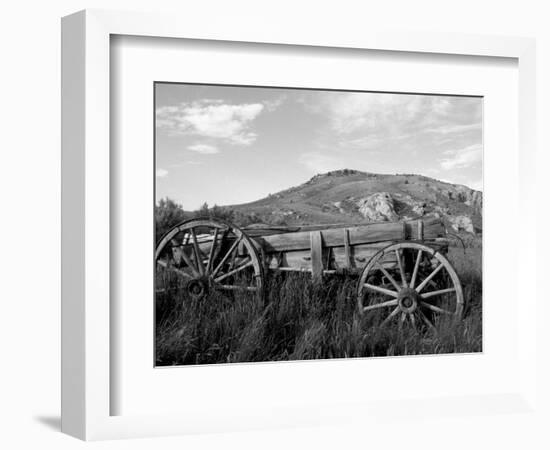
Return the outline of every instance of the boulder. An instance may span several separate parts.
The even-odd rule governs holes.
[[[474,226],[470,217],[466,216],[448,216],[447,218],[451,224],[452,228],[456,231],[464,231],[470,233],[475,234]]]
[[[337,201],[339,202],[333,202],[332,205],[336,208],[337,208],[339,212],[343,214],[346,213],[344,206],[342,201]]]
[[[358,200],[356,204],[357,204],[359,212],[367,219],[371,221],[395,221],[399,220],[399,217],[395,211],[394,202],[390,194],[386,192],[379,192]]]

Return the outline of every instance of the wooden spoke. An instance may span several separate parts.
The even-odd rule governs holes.
[[[168,264],[167,262],[161,259],[156,260],[157,264],[164,268],[167,268]]]
[[[418,272],[419,266],[422,259],[422,250],[418,250],[417,258],[416,259],[414,268],[410,283],[410,289],[414,289]]]
[[[155,294],[161,294],[170,292],[175,291],[176,291],[180,288],[176,287],[169,287],[167,288],[163,288],[157,289],[155,290]]]
[[[399,270],[401,275],[402,283],[403,287],[406,288],[407,286],[407,282],[406,277],[403,266],[399,249],[395,249],[395,252],[398,264]]]
[[[214,277],[223,266],[229,257],[237,247],[241,241],[242,237],[239,238],[235,240],[235,241],[230,248],[223,258],[217,266],[212,273],[212,277]]]
[[[231,258],[231,262],[229,263],[229,267],[231,268],[235,268],[235,264],[237,256],[238,251],[234,251],[232,254]]]
[[[422,299],[427,299],[436,296],[438,296],[443,294],[456,292],[456,290],[453,286],[453,288],[449,288],[435,291],[428,292],[420,295]]]
[[[200,276],[200,272],[199,272],[194,264],[189,257],[185,252],[183,248],[181,251],[181,256],[184,260],[188,267],[192,270],[193,274],[197,277]]]
[[[381,264],[377,262],[376,266],[388,279],[393,285],[396,289],[398,292],[401,288],[401,287],[389,273]]]
[[[438,266],[433,270],[427,278],[423,280],[423,281],[416,289],[416,290],[419,294],[422,290],[432,279],[443,267],[443,263],[439,262]]]
[[[391,319],[399,313],[400,309],[399,307],[396,307],[390,314],[380,325],[381,327],[386,325]]]
[[[430,310],[438,313],[450,315],[454,315],[454,313],[450,311],[446,310],[434,305],[421,301],[420,304],[424,307]]]
[[[373,305],[370,305],[363,308],[363,311],[367,311],[380,308],[392,306],[396,306],[397,304],[397,299],[393,300],[391,300]]]
[[[409,313],[409,318],[414,329],[415,327],[416,329],[416,323],[414,315],[414,313],[412,312]]]
[[[254,292],[258,291],[258,287],[250,286],[229,285],[217,285],[218,288],[226,290],[243,291],[247,291]]]
[[[197,239],[195,229],[194,227],[191,228],[191,232],[193,239],[193,245],[195,257],[195,259],[199,273],[204,276],[205,271]]]
[[[398,294],[397,292],[377,286],[368,283],[364,283],[364,287],[369,290],[387,295],[391,296],[392,297],[397,298]]]
[[[434,331],[436,330],[435,326],[433,324],[420,309],[417,309],[418,313],[423,321],[428,327]]]
[[[221,275],[221,276],[214,279],[215,282],[219,282],[224,279],[233,275],[253,265],[253,261],[250,257],[249,259],[246,263],[242,264],[236,268],[225,274]]]
[[[193,277],[184,271],[178,268],[177,268],[163,260],[158,259],[160,260],[157,260],[157,264],[169,271],[171,271],[179,275],[189,279],[192,279]]]
[[[210,250],[207,264],[206,269],[206,274],[210,273],[211,270],[216,247],[218,234],[219,230],[218,228],[215,228],[213,239]]]

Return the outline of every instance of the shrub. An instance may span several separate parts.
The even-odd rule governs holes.
[[[168,198],[164,198],[159,200],[157,205],[155,207],[155,237],[157,243],[162,236],[174,226],[188,218],[180,205]]]

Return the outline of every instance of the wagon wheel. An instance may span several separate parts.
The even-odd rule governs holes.
[[[435,331],[435,324],[444,317],[461,318],[464,304],[462,287],[456,271],[444,255],[426,245],[414,242],[403,242],[391,245],[381,250],[370,259],[363,271],[358,284],[358,306],[360,314],[380,315],[383,319],[381,326],[396,320],[400,328],[407,322],[415,328],[423,325]]]
[[[155,256],[156,264],[156,293],[165,292],[169,290],[182,291],[188,294],[191,298],[200,300],[213,291],[254,293],[261,298],[263,294],[263,272],[258,253],[251,239],[238,227],[216,219],[198,218],[183,222],[172,229],[162,238],[157,247]]]

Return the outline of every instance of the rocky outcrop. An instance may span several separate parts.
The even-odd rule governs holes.
[[[480,212],[482,211],[483,202],[482,197],[482,192],[478,191],[469,190],[469,192],[466,197],[466,200],[463,202],[469,206],[471,206],[475,209]]]
[[[390,194],[386,192],[379,192],[358,200],[357,203],[358,209],[362,216],[371,221],[395,221],[399,220],[399,217],[395,211],[394,202]]]
[[[482,192],[471,189],[465,186],[460,185],[456,185],[443,190],[440,192],[450,200],[458,201],[463,203],[473,208],[477,212],[481,212],[482,208],[482,199],[483,195]]]
[[[447,216],[447,219],[450,223],[452,227],[455,231],[462,231],[470,233],[475,234],[475,230],[471,218],[467,216]]]

